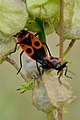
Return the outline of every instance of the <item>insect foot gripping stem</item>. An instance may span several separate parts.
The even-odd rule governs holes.
[[[59,84],[58,80],[57,76],[55,76],[54,77],[53,72],[46,72],[45,74],[45,71],[43,75],[41,80],[41,78],[37,78],[39,79],[35,80],[33,94],[33,105],[35,105],[35,107],[39,110],[44,111],[46,113],[50,113],[48,112],[53,111],[54,113],[55,109],[57,112],[60,108],[62,106],[65,104],[69,103],[75,100],[75,98],[72,94],[72,89],[70,85],[62,78],[61,77],[61,81],[63,81],[63,83],[61,86],[60,83]]]
[[[61,80],[60,79],[63,74],[63,70],[64,71],[64,75],[69,78],[71,79],[73,78],[67,75],[68,69],[67,63],[69,62],[64,62],[59,66],[57,67],[58,73],[57,71],[57,75],[59,75],[58,79],[60,84],[62,84]]]
[[[41,76],[36,77],[38,76],[36,75],[40,75],[39,74],[36,67],[36,62],[34,61],[29,57],[27,57],[24,53],[23,58],[23,66],[22,70],[26,77],[30,79],[29,80],[33,78],[35,82],[34,83],[34,88],[32,90],[33,95],[32,96],[32,100],[33,104],[37,109],[45,112],[46,114],[52,111],[53,113],[56,109],[57,112],[61,106],[70,102],[74,101],[75,97],[72,94],[72,89],[70,85],[62,78],[61,79],[61,80],[63,84],[61,86],[60,83],[59,84],[58,79],[56,75],[55,77],[53,73],[55,72],[46,71],[48,72],[45,72],[44,70],[44,74]],[[28,87],[27,89],[29,89]]]

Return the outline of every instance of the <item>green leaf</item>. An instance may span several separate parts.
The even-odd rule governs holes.
[[[23,93],[28,90],[32,90],[34,87],[34,81],[32,80],[30,81],[29,81],[25,84],[22,85],[18,88],[16,89],[20,91],[20,93]]]
[[[36,18],[40,18],[44,20],[45,18],[46,21],[50,21],[51,18],[57,16],[59,14],[60,8],[60,4],[59,0],[26,0],[26,2],[27,8],[31,16],[35,17],[34,18],[38,17]]]
[[[45,33],[44,24],[43,20],[42,20],[38,18],[37,17],[36,22],[40,28],[40,31],[38,32],[39,34],[39,38],[42,42],[46,43],[46,38]]]
[[[38,24],[35,19],[29,18],[27,21],[25,26],[27,30],[31,31],[29,32],[33,32],[37,33],[41,31],[41,26],[39,25]],[[43,20],[44,25],[43,25],[45,30],[45,34],[48,34],[46,35],[53,33],[54,31],[53,24],[50,22],[44,22]],[[38,17],[38,19],[39,19],[39,18]],[[41,19],[41,21],[42,21],[42,20]],[[43,28],[42,27],[42,29],[43,29]]]
[[[35,8],[39,6],[43,5],[47,2],[49,1],[47,0],[28,0],[27,1],[26,0],[28,7]]]
[[[28,17],[28,14],[26,10],[25,4],[20,0],[1,0],[0,3],[0,30],[4,33],[11,35],[13,35],[20,31],[20,30],[24,28],[26,22]]]
[[[76,1],[72,0],[67,0],[69,1],[65,0],[64,1],[64,39],[74,39],[75,41],[75,39],[79,40],[80,38],[80,0],[74,0]],[[59,16],[57,16],[56,18],[55,16],[54,22],[54,26],[55,30],[58,34],[59,36],[60,34],[60,29],[59,31],[60,25]]]
[[[15,46],[16,42],[14,37],[12,36],[8,36],[5,34],[1,32],[0,33],[0,64],[4,61],[11,51],[14,51]]]
[[[39,26],[34,19],[29,18],[27,22],[25,27],[30,31],[33,32],[39,32],[40,31],[40,27]]]

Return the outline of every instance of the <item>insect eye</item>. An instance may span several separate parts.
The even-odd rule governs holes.
[[[33,51],[29,48],[25,50],[27,51],[26,52],[29,54]]]
[[[18,34],[18,38],[22,38],[22,34],[20,34],[22,33]]]
[[[40,43],[37,41],[33,44],[38,47],[39,45],[40,47]]]

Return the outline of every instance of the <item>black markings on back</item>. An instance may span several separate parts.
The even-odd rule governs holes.
[[[33,48],[34,52],[34,54],[32,56],[33,59],[36,60],[43,60],[44,57],[46,57],[46,55],[45,51],[43,47],[41,47],[41,48],[37,50],[38,49]]]
[[[22,31],[18,34],[18,38],[21,38],[26,35],[27,31],[23,30],[20,30]]]
[[[40,47],[40,43],[37,41],[33,44],[38,47],[39,45]]]
[[[23,39],[20,43],[21,44],[32,46],[30,35],[30,33],[28,36]]]
[[[26,51],[28,54],[31,54],[32,50],[29,48],[27,48]]]
[[[23,32],[18,35],[21,35],[17,37],[23,37],[21,38],[26,37],[23,39],[22,40],[20,43],[24,48],[25,46],[26,45],[32,47],[32,49],[31,48],[27,48],[26,51],[27,54],[31,54],[31,58],[35,60],[39,60],[42,61],[44,57],[45,59],[46,55],[47,57],[45,49],[42,45],[39,49],[37,49],[33,47],[32,46],[32,40],[34,40],[34,36],[33,36],[30,34],[26,34],[26,32],[25,31],[21,31]],[[34,44],[36,47],[40,46],[40,42],[39,41],[35,41]],[[31,50],[33,49],[33,51]],[[33,54],[31,53],[33,52]]]

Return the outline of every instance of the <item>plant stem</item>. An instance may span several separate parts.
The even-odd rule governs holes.
[[[8,57],[6,57],[6,61],[15,67],[18,72],[19,68],[14,60]],[[21,71],[20,73],[21,77],[26,81],[24,82],[28,82],[29,81]]]
[[[72,39],[64,53],[63,56],[67,56],[65,55],[70,51],[74,44],[76,40],[77,39]]]
[[[63,105],[58,111],[58,120],[63,120]]]
[[[56,120],[54,115],[52,111],[51,111],[47,113],[48,119],[49,120]]]
[[[63,43],[64,39],[63,41],[64,28],[64,15],[63,11],[64,7],[64,0],[60,0],[60,56],[59,54],[60,58],[63,58]]]
[[[63,58],[63,46],[64,36],[63,38],[64,32],[64,0],[60,0],[60,53],[59,54],[60,58],[64,59]],[[61,107],[58,111],[58,120],[63,120],[63,107]]]
[[[46,37],[45,33],[44,24],[43,20],[42,20],[38,18],[37,17],[36,22],[38,25],[40,29],[41,30],[37,33],[39,33],[39,37],[40,41],[46,43]]]

